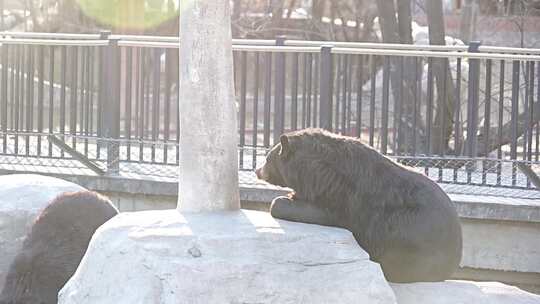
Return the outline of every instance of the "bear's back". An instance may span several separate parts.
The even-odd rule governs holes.
[[[360,243],[376,261],[380,262],[388,279],[395,282],[436,281],[448,279],[459,265],[462,253],[462,234],[457,211],[447,194],[433,181],[426,176],[396,162],[356,139],[319,131],[317,143],[323,143],[324,147],[317,148],[328,150],[322,155],[332,155],[331,164],[351,181],[348,186],[352,188],[344,201],[329,203],[334,206],[340,206],[342,214],[349,218],[349,228]]]

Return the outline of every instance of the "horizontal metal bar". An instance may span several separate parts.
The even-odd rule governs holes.
[[[269,46],[276,45],[276,40],[253,39],[252,39],[232,39],[233,46],[234,45],[252,45],[265,46]]]
[[[437,45],[415,44],[387,43],[351,42],[325,41],[289,40],[285,40],[285,46],[297,46],[320,47],[324,45],[332,45],[336,47],[353,48],[384,49],[426,51],[453,51],[464,52],[470,48],[466,45]],[[492,46],[480,46],[479,52],[511,54],[521,54],[540,55],[540,49],[526,48],[519,48]],[[178,37],[170,36],[148,36],[126,35],[112,35],[111,38],[116,38],[121,40],[140,41],[167,42],[179,43]],[[233,45],[241,45],[272,46],[276,45],[276,41],[269,39],[232,39]]]
[[[376,49],[345,48],[333,48],[331,53],[338,54],[365,55],[396,56],[413,57],[451,58],[458,58],[481,59],[508,60],[540,61],[540,56],[536,55],[522,55],[502,54],[482,53],[460,52],[454,52],[420,51],[398,50]]]
[[[320,47],[324,45],[333,45],[337,47],[352,47],[386,49],[417,50],[438,50],[442,51],[447,50],[455,50],[466,51],[468,47],[466,46],[449,46],[427,45],[394,44],[388,43],[366,43],[344,42],[314,41],[294,40],[285,40],[285,46]],[[180,41],[178,37],[168,36],[154,36],[120,35],[111,35],[110,39],[119,39],[129,43],[138,42],[164,42],[179,43]],[[258,39],[232,39],[233,45],[258,46],[276,46],[276,41],[274,40]],[[148,45],[140,45],[144,47]]]
[[[99,141],[103,143],[113,142],[126,145],[126,144],[139,145],[149,145],[172,146],[179,146],[178,142],[158,140],[156,141],[140,139],[130,138],[132,139],[119,138],[103,137],[88,135],[77,135],[61,133],[57,132],[53,133],[16,131],[0,131],[0,136],[4,135],[17,136],[29,136],[33,137],[40,136],[47,137],[52,135],[67,138],[78,140],[82,140]]]
[[[493,157],[480,157],[452,156],[445,156],[443,157],[439,156],[417,155],[413,156],[403,155],[397,155],[395,156],[389,156],[393,159],[401,160],[405,160],[440,161],[447,161],[470,162],[476,161],[483,162],[496,162],[510,164],[514,163],[515,164],[519,163],[530,166],[531,165],[540,165],[540,161],[528,160],[523,160],[501,159]]]
[[[110,35],[109,38],[112,39],[130,41],[152,42],[163,42],[178,43],[179,41],[179,37],[177,36],[157,36],[135,35]]]
[[[313,47],[325,45],[332,45],[339,48],[356,48],[379,49],[408,50],[415,50],[419,51],[423,50],[430,51],[461,51],[463,52],[468,50],[468,45],[454,45],[452,46],[448,45],[444,46],[440,45],[417,45],[407,44],[385,43],[346,42],[324,41],[287,40],[285,42],[285,46],[309,46]],[[479,52],[484,53],[522,54],[540,55],[540,49],[534,48],[518,48],[491,46],[479,46]]]
[[[273,52],[296,53],[318,53],[321,51],[321,47],[301,47],[279,46],[263,46],[241,45],[233,45],[233,50],[238,51],[266,52]]]
[[[132,41],[155,42],[162,42],[179,43],[179,37],[175,36],[156,36],[134,35],[111,35],[110,38],[115,39],[127,41]],[[232,39],[232,44],[253,45],[265,45],[269,46],[276,45],[275,40],[255,39]]]
[[[65,40],[43,39],[18,39],[4,38],[0,38],[0,44],[19,45],[29,45],[64,46],[109,46],[109,40]]]
[[[286,40],[285,43],[286,46],[307,46],[316,47],[324,45],[332,45],[336,47],[343,48],[356,48],[379,49],[411,50],[422,50],[445,51],[466,51],[468,48],[468,46],[451,46],[429,45],[415,45],[407,44],[385,43],[375,43],[353,42],[320,41],[291,40]]]
[[[111,35],[110,38],[115,39],[126,41],[135,41],[156,42],[160,42],[179,43],[179,37],[175,36],[156,36],[134,35]],[[271,46],[276,45],[276,40],[260,39],[232,39],[232,43],[236,45],[240,44],[243,45],[248,45]]]
[[[382,43],[366,43],[344,42],[312,41],[289,40],[284,42],[286,46],[308,46],[315,47],[313,46],[332,45],[337,48],[351,48],[374,49],[402,50],[417,51],[437,51],[441,52],[445,51],[464,52],[468,51],[468,46],[464,45],[447,46],[433,45],[418,45],[404,44]],[[517,54],[530,55],[540,55],[540,49],[530,48],[515,48],[491,46],[479,46],[479,52],[482,53]]]
[[[121,40],[119,41],[118,42],[118,46],[123,47],[134,47],[155,48],[160,48],[175,49],[179,48],[179,42],[173,42],[156,41],[128,40]]]
[[[300,53],[316,53],[320,52],[321,47],[298,47],[276,46],[254,45],[248,45],[236,44],[232,46],[235,51],[267,52]],[[179,48],[179,43],[160,42],[148,41],[122,40],[118,42],[118,46],[123,47],[133,47],[156,48],[166,48],[175,49]]]
[[[34,32],[11,32],[7,31],[5,32],[0,32],[0,36],[16,37],[23,38],[29,38],[52,39],[64,39],[85,40],[95,40],[100,39],[100,34],[82,34],[60,33],[56,33]]]
[[[479,48],[479,52],[495,53],[516,54],[525,54],[536,55],[540,55],[540,49],[532,48],[514,48],[508,47],[488,46],[480,46]]]

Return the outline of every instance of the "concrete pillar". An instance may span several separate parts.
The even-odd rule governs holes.
[[[236,210],[240,208],[238,184],[237,123],[234,93],[232,44],[229,0],[181,0],[180,9],[180,49],[179,53],[180,67],[180,153],[179,196],[178,209],[182,212],[195,212],[229,210]]]

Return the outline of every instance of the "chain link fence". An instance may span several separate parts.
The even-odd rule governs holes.
[[[177,142],[157,142],[127,139],[115,140],[75,135],[23,134],[5,133],[0,135],[0,172],[28,172],[46,174],[60,174],[96,176],[114,173],[126,178],[155,180],[160,181],[176,181],[180,167],[178,162],[179,148]],[[422,173],[440,184],[443,189],[449,193],[496,196],[533,199],[540,199],[540,191],[536,191],[537,175],[540,171],[540,162],[513,160],[421,157],[400,156],[391,158],[415,171]],[[276,188],[257,179],[253,171],[264,163],[267,148],[239,147],[240,185],[270,188]],[[119,150],[115,159],[107,159],[115,149]],[[2,150],[3,145],[6,149]]]

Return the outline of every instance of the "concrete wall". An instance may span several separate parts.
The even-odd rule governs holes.
[[[461,264],[462,268],[455,274],[455,278],[484,281],[498,281],[518,286],[526,290],[540,294],[540,223],[530,223],[514,221],[499,221],[462,218],[463,240],[463,258]]]

